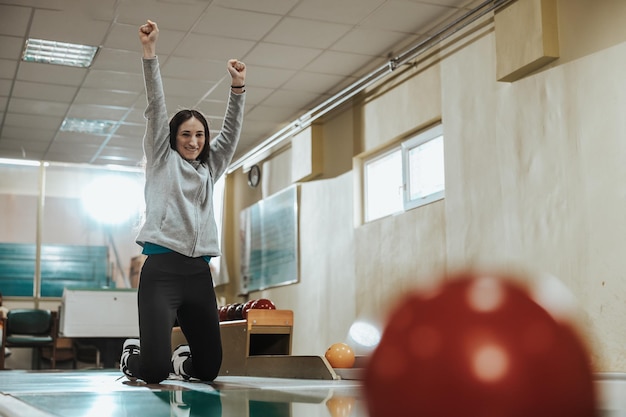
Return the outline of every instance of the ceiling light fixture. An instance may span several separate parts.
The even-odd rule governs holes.
[[[118,125],[118,122],[105,120],[95,120],[71,118],[66,118],[63,122],[60,129],[61,131],[94,134],[111,134]]]
[[[39,166],[41,165],[40,161],[21,159],[0,158],[0,165],[10,165],[31,166]]]
[[[78,67],[89,67],[95,57],[98,47],[86,45],[75,44],[53,41],[37,39],[27,39],[22,57],[22,61],[54,64]]]

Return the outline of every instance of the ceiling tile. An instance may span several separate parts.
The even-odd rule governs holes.
[[[84,144],[91,147],[97,147],[101,145],[106,139],[108,135],[99,135],[82,133],[74,132],[59,132],[55,138],[51,150],[53,150],[54,145],[80,144]]]
[[[116,71],[134,73],[141,73],[142,69],[141,64],[141,54],[137,52],[133,52],[122,50],[106,48],[101,48],[96,56],[90,69],[101,70]]]
[[[30,38],[43,39],[64,42],[90,45],[97,46],[101,44],[109,26],[108,21],[100,21],[89,18],[72,8],[60,11],[36,9],[33,17],[33,21],[28,36]]]
[[[126,50],[135,53],[138,59],[142,57],[142,47],[139,39],[138,32],[139,27],[142,22],[141,21],[134,24],[125,24],[117,23],[113,24],[102,46],[106,48],[113,49]],[[186,33],[182,31],[174,30],[170,30],[159,28],[159,37],[157,45],[157,55],[164,55],[171,54],[184,37]]]
[[[406,0],[388,0],[387,2],[366,18],[360,23],[364,27],[370,27],[394,31],[409,33],[420,33],[420,29],[430,21],[438,17],[439,14],[451,11],[446,7],[423,3],[418,3]]]
[[[302,47],[325,49],[329,47],[333,44],[350,30],[352,26],[297,18],[285,18],[265,37],[264,42],[282,43]]]
[[[83,88],[79,92],[74,101],[74,104],[78,105],[83,104],[88,104],[119,107],[127,107],[132,105],[136,98],[137,94],[120,91],[113,91],[98,89]]]
[[[125,145],[131,148],[136,147],[141,148],[142,144],[142,140],[145,132],[145,124],[133,124],[123,123],[116,129],[114,139],[119,142],[120,146]],[[130,141],[129,138],[134,138]]]
[[[22,81],[43,82],[53,84],[71,86],[79,86],[82,82],[88,69],[82,68],[70,67],[58,65],[30,62],[21,62],[18,68],[17,79]]]
[[[171,94],[166,96],[166,107],[168,112],[171,117],[177,112],[183,109],[188,109],[196,107],[197,100],[188,97],[182,96],[178,96]]]
[[[8,59],[17,60],[21,59],[22,52],[25,40],[21,37],[7,36],[2,35],[0,38],[0,58]]]
[[[306,109],[322,102],[325,97],[315,93],[309,93],[301,91],[286,90],[282,89],[275,92],[271,95],[263,102],[263,106],[276,106],[286,108],[290,110],[286,117],[293,113],[301,110],[306,111]]]
[[[325,94],[336,89],[336,86],[345,82],[353,82],[357,80],[357,78],[350,78],[348,79],[344,76],[332,74],[325,74],[301,71],[284,84],[285,89],[309,92],[321,94]]]
[[[3,158],[23,159],[32,160],[39,160],[43,159],[44,153],[48,143],[42,142],[30,142],[27,150],[24,146],[24,139],[11,139],[3,137],[0,141],[0,151]]]
[[[45,154],[45,159],[52,161],[64,161],[72,163],[85,163],[85,161],[91,161],[92,156],[98,151],[100,145],[93,145],[82,142],[70,143],[62,143],[55,141],[51,145]]]
[[[144,91],[144,85],[143,76],[139,73],[133,73],[110,71],[92,69],[87,74],[83,84],[83,88],[97,88],[107,90],[125,91],[128,92],[140,93]]]
[[[143,152],[141,149],[137,150],[118,148],[106,146],[106,148],[99,153],[92,163],[102,165],[112,165],[133,166],[140,168],[141,166],[139,162],[143,156]]]
[[[226,102],[222,102],[216,101],[210,100],[212,101],[205,100],[200,103],[197,107],[205,116],[213,118],[223,118],[225,114],[227,106]]]
[[[330,22],[352,24],[357,24],[379,7],[384,4],[386,0],[305,0],[300,2],[289,14],[292,16]]]
[[[213,7],[200,21],[193,29],[194,33],[213,35],[238,39],[244,39],[257,41],[263,38],[282,18],[278,15],[218,7]]]
[[[73,104],[68,111],[67,117],[72,118],[80,118],[98,120],[108,120],[117,121],[121,119],[125,116],[127,109],[120,107],[116,107],[87,104]]]
[[[8,35],[22,37],[26,36],[26,31],[30,17],[31,9],[26,7],[6,5],[0,5],[0,35]]]
[[[257,86],[252,86],[247,82],[248,86],[246,88],[246,106],[251,106],[259,103],[266,99],[275,89],[270,88],[266,88]]]
[[[47,101],[27,99],[13,97],[10,101],[8,107],[8,112],[16,113],[46,115],[64,117],[69,107],[68,103],[63,103]]]
[[[394,52],[398,52],[396,45],[402,42],[408,36],[404,33],[396,32],[371,28],[356,28],[349,33],[333,45],[331,49],[335,51],[353,53],[366,55],[385,56]]]
[[[163,81],[164,83],[164,91],[166,98],[172,98],[176,97],[185,98],[186,106],[195,106],[202,99],[205,94],[213,85],[212,83],[205,82],[175,79],[170,78]]]
[[[58,129],[63,120],[63,117],[45,116],[30,114],[25,114],[7,113],[4,122],[5,126],[19,127],[24,128],[30,128],[33,126],[44,129]]]
[[[212,60],[223,60],[225,64],[230,58],[236,58],[241,59],[251,50],[255,44],[253,41],[219,37],[211,35],[189,34],[178,46],[172,54],[179,57],[185,57],[197,59],[203,59],[210,56]]]
[[[246,81],[247,86],[250,87],[249,91],[253,94],[253,87],[258,88],[276,88],[284,84],[288,80],[296,74],[296,71],[292,70],[265,67],[261,66],[255,66],[255,64],[248,64],[248,67]]]
[[[12,82],[10,79],[0,79],[0,96],[9,96],[10,92],[11,92]]]
[[[266,105],[257,106],[247,114],[247,118],[251,120],[262,120],[268,122],[276,123],[280,123],[284,120],[286,115],[290,116],[298,110],[292,108]]]
[[[303,68],[323,52],[319,49],[273,44],[264,42],[258,45],[246,58],[247,63],[251,65],[258,65],[269,66],[283,69],[298,70]]]
[[[230,7],[236,9],[249,10],[261,12],[270,13],[281,15],[287,14],[300,0],[214,0],[214,4],[226,7]]]
[[[18,97],[36,99],[47,101],[51,101],[70,102],[78,92],[77,87],[57,85],[53,84],[46,84],[39,82],[16,81],[13,91],[13,96]]]
[[[24,145],[24,140],[28,140],[28,146],[30,147],[30,141],[39,142],[44,142],[46,143],[53,139],[56,133],[57,126],[52,127],[54,128],[43,129],[39,127],[31,127],[26,130],[22,127],[4,125],[2,133],[2,139],[0,139],[0,143],[5,140],[10,139],[19,140],[23,141],[22,145]]]
[[[144,131],[145,129],[146,120],[144,116],[145,106],[144,104],[139,108],[134,109],[129,111],[124,119],[125,123],[134,124],[144,126]],[[143,130],[142,133],[143,136]]]
[[[179,30],[191,27],[205,11],[210,2],[196,1],[187,3],[177,2],[167,2],[156,0],[134,0],[118,2],[117,13],[117,22],[138,26],[144,23],[149,19],[157,23],[160,30],[168,29],[173,30]]]
[[[347,53],[343,53],[332,51],[328,51],[323,53],[312,62],[304,68],[304,70],[323,73],[353,77],[358,76],[362,73],[363,68],[366,68],[368,63],[370,63],[373,58],[369,56]]]
[[[14,60],[0,59],[0,79],[11,79],[15,76],[15,72],[17,68],[17,62]]]
[[[213,83],[221,80],[228,75],[226,61],[200,61],[196,59],[179,57],[170,57],[164,62],[160,62],[161,68],[161,73],[162,77],[175,78],[191,80],[199,80]]]

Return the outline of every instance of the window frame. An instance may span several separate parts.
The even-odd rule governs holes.
[[[402,150],[402,159],[404,210],[406,211],[415,208],[420,207],[445,198],[445,140],[443,130],[443,125],[439,124],[421,132],[414,136],[402,142],[401,146]],[[444,160],[444,176],[443,180],[444,184],[442,190],[413,199],[411,197],[411,173],[410,152],[415,149],[432,141],[441,138],[444,149],[442,156]]]
[[[369,218],[370,209],[367,203],[369,200],[369,193],[367,169],[369,165],[387,157],[397,152],[400,152],[400,157],[402,161],[401,151],[402,152],[401,146],[396,145],[363,160],[363,182],[364,222],[367,223],[389,216],[403,212],[403,208],[393,212],[374,218]]]
[[[362,204],[362,224],[366,224],[383,218],[400,214],[412,209],[426,205],[445,198],[445,137],[442,124],[438,123],[422,130],[381,150],[359,157],[360,161]],[[400,175],[402,206],[396,211],[387,213],[376,217],[372,217],[370,204],[371,188],[368,182],[368,166],[397,152],[400,152]],[[443,189],[412,199],[410,195],[411,185],[411,166],[410,153],[417,148],[441,137],[443,151],[442,156],[443,170]]]

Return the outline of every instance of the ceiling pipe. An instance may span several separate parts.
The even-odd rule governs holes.
[[[444,27],[428,38],[416,44],[397,56],[391,59],[384,65],[376,69],[304,114],[284,127],[236,160],[228,168],[227,173],[229,174],[242,167],[246,170],[252,165],[267,157],[273,150],[284,142],[311,125],[315,121],[391,73],[401,66],[416,58],[429,49],[487,14],[517,0],[487,0],[464,15]]]

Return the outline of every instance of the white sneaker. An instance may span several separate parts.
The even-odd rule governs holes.
[[[139,339],[128,339],[124,342],[120,362],[120,369],[124,374],[130,381],[136,381],[137,377],[133,376],[128,367],[128,358],[132,355],[138,355],[140,352],[140,343]]]
[[[174,374],[181,377],[186,380],[189,380],[191,377],[184,370],[183,365],[185,361],[191,357],[190,349],[188,345],[179,345],[173,352],[171,361]]]

